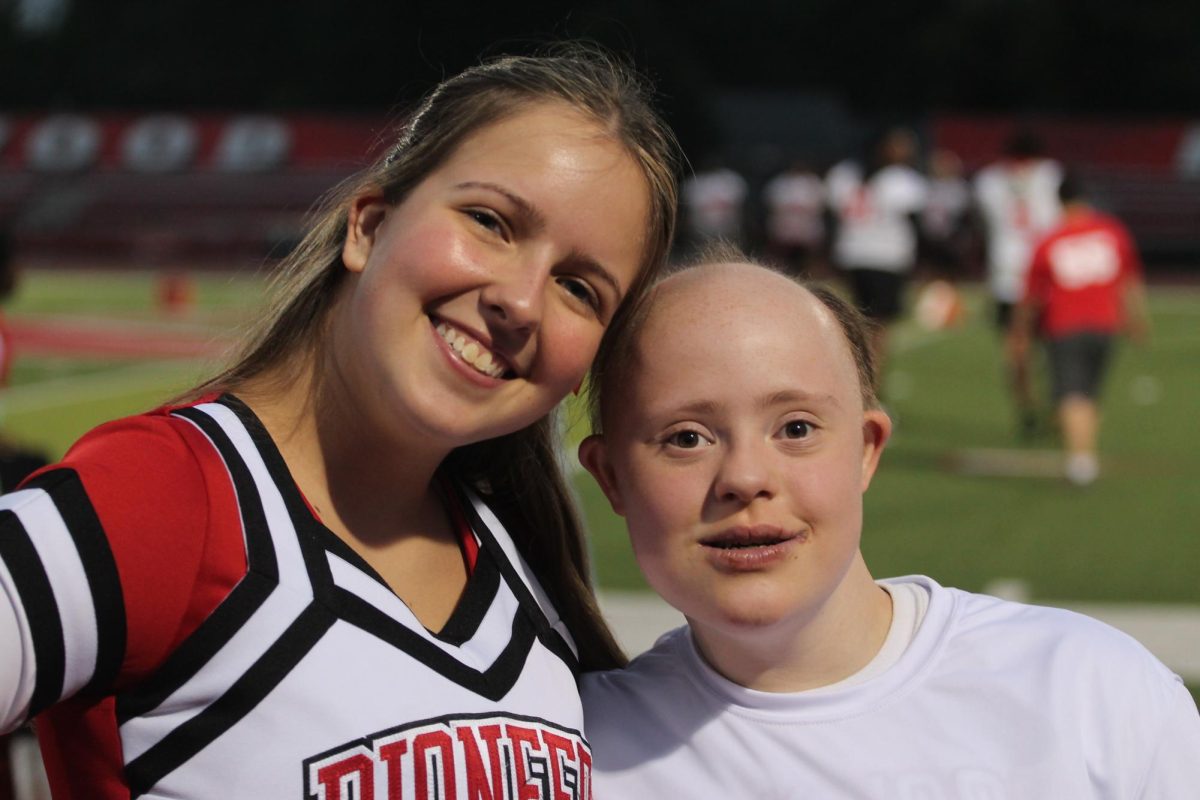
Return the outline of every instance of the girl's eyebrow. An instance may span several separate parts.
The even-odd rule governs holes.
[[[796,389],[785,389],[773,393],[764,397],[760,402],[760,407],[767,408],[777,405],[795,403],[805,403],[826,404],[836,406],[841,405],[836,396],[829,393],[812,393]]]
[[[466,181],[456,184],[455,189],[482,189],[492,191],[501,195],[511,202],[517,209],[519,214],[533,227],[540,229],[545,226],[545,217],[539,209],[523,197],[500,185],[491,182],[473,181]]]
[[[707,415],[715,414],[724,408],[723,404],[714,401],[706,400],[696,400],[671,409],[671,413],[677,413]]]
[[[763,396],[758,399],[757,404],[761,409],[767,409],[780,405],[791,405],[796,404],[841,406],[841,404],[835,395],[828,393],[812,393],[797,389],[784,389]],[[672,408],[672,413],[708,415],[719,413],[725,408],[724,404],[710,400],[695,400]]]

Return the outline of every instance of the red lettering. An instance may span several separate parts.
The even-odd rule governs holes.
[[[307,763],[306,797],[319,800],[378,800],[413,800],[435,796],[446,800],[592,800],[591,753],[579,735],[564,729],[555,729],[533,720],[532,724],[514,723],[498,716],[456,721],[431,721],[420,726],[381,732],[367,752],[362,739],[347,744],[343,752]]]
[[[359,787],[357,798],[374,798],[374,764],[372,759],[362,754],[357,754],[319,769],[317,773],[320,795],[325,800],[345,800],[349,795],[343,795],[342,789],[356,781]]]
[[[388,800],[402,800],[402,758],[408,749],[408,741],[402,739],[379,747],[379,757],[386,765],[387,774]]]
[[[578,749],[580,775],[579,779],[580,783],[580,800],[593,800],[592,787],[592,759],[589,749],[581,744]]]
[[[418,734],[413,741],[414,773],[417,797],[432,796],[450,798],[457,797],[455,771],[455,763],[452,738],[444,731],[436,730]],[[430,751],[441,750],[440,770],[443,787],[435,791],[430,792],[430,778],[437,782],[438,774],[429,775]]]
[[[562,765],[564,758],[560,758],[559,753],[563,754],[566,761],[574,760],[575,754],[575,749],[573,741],[544,730],[542,733],[542,737],[549,748],[553,780],[553,800],[574,800],[563,789],[564,783]]]
[[[527,757],[530,750],[540,750],[541,746],[537,730],[510,724],[506,726],[509,738],[513,741],[514,759],[516,766],[517,794],[515,800],[540,800],[537,784],[530,781]],[[526,743],[528,747],[521,746]]]
[[[475,728],[464,726],[456,729],[456,735],[462,744],[466,761],[465,770],[467,778],[467,800],[504,800],[503,777],[500,762],[499,747],[497,741],[500,736],[500,725],[489,725],[478,728],[478,733],[483,740],[489,757],[491,778],[489,786],[487,771],[484,766],[474,734]]]

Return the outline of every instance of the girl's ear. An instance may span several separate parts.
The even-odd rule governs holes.
[[[602,435],[594,434],[584,439],[580,445],[578,453],[581,464],[586,468],[599,485],[616,514],[623,516],[623,506],[612,466],[608,455],[606,443]]]
[[[342,254],[344,266],[352,272],[362,272],[378,237],[380,226],[386,215],[389,206],[384,200],[380,191],[375,190],[357,196],[351,201],[348,213],[347,230]]]
[[[879,463],[883,451],[892,432],[892,423],[890,418],[883,410],[874,409],[864,412],[863,430],[862,490],[866,491]]]

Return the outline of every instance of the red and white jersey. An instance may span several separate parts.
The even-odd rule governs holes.
[[[917,242],[912,216],[920,213],[927,200],[927,182],[918,172],[904,165],[893,165],[882,168],[864,180],[861,169],[856,163],[847,161],[835,165],[826,177],[827,202],[839,221],[832,252],[837,265],[846,268],[864,268],[901,273],[910,271],[915,265]]]
[[[364,560],[317,520],[291,478],[281,455],[248,407],[229,397],[113,423],[85,436],[64,461],[0,501],[0,731],[35,716],[56,798],[303,798],[315,800],[590,798],[591,762],[575,680],[576,658],[568,632],[497,518],[478,497],[463,489],[458,500],[479,550],[464,595],[442,631],[430,633]]]
[[[1070,612],[1019,604],[942,587],[918,575],[884,582],[892,586],[907,582],[928,593],[928,607],[905,649],[885,670],[864,680],[796,693],[755,691],[732,683],[707,665],[686,626],[667,634],[623,670],[585,674],[582,685],[587,722],[596,757],[595,788],[601,798],[837,798],[905,800],[1172,800],[1195,797],[1200,781],[1200,714],[1182,682],[1134,640],[1102,623]]]
[[[986,167],[977,174],[974,183],[975,201],[986,230],[988,283],[992,296],[1003,302],[1014,303],[1020,299],[1031,254],[1034,246],[1058,221],[1062,213],[1058,192],[1062,176],[1062,167],[1051,159],[1028,159],[1024,160],[1004,160]]]
[[[1111,216],[1093,212],[1070,215],[1037,246],[1032,259],[1026,287],[1026,298],[1039,309],[1042,333],[1054,337],[1085,331],[1116,334],[1124,323],[1124,291],[1128,282],[1141,276],[1142,267],[1133,239],[1124,225]]]

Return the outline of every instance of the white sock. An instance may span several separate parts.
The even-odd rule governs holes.
[[[1068,481],[1078,486],[1085,486],[1095,481],[1099,477],[1100,467],[1097,456],[1092,453],[1075,453],[1068,456],[1065,468],[1065,474]]]

